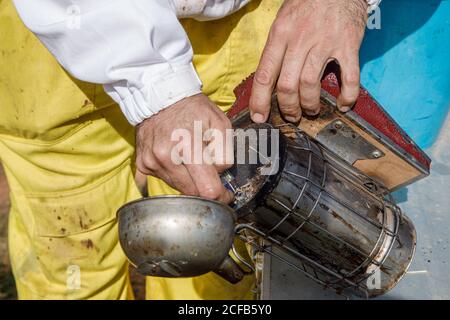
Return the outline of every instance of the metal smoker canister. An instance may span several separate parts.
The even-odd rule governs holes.
[[[240,218],[235,230],[240,237],[260,249],[271,252],[259,239],[264,238],[266,244],[275,245],[291,258],[289,260],[279,257],[319,283],[334,289],[339,293],[370,297],[383,294],[395,286],[406,272],[413,258],[416,242],[416,233],[412,223],[395,204],[383,185],[365,175],[343,161],[337,156],[293,126],[283,124],[280,128],[279,169],[275,175],[264,177],[257,177],[259,171],[246,165],[237,165],[227,173],[227,179],[236,193],[238,214]]]

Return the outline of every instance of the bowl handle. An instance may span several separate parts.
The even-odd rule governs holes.
[[[228,255],[224,260],[219,266],[219,267],[214,270],[213,271],[220,276],[229,282],[233,284],[239,283],[248,272],[246,272],[232,259],[230,255]]]

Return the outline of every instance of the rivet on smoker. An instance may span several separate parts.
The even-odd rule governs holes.
[[[381,157],[382,155],[382,153],[378,150],[376,150],[372,152],[372,157],[376,159]]]

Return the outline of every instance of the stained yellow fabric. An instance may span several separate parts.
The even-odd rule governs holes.
[[[9,227],[9,242],[11,261],[20,299],[119,299],[132,298],[126,259],[119,245],[115,212],[123,203],[140,197],[133,175],[134,129],[126,122],[119,109],[102,90],[101,86],[76,81],[68,76],[32,33],[22,25],[11,2],[3,0],[0,4],[0,157],[5,169],[10,187],[12,204]]]
[[[0,6],[0,155],[11,189],[12,210],[10,214],[9,237],[10,255],[19,295],[23,299],[120,299],[133,298],[128,273],[128,264],[118,243],[115,211],[123,204],[141,196],[134,182],[134,129],[128,124],[118,108],[99,86],[78,81],[69,76],[34,36],[21,23],[10,0],[1,0]],[[234,101],[233,89],[242,79],[255,70],[271,24],[282,0],[254,0],[247,8],[231,16],[214,22],[197,22],[189,19],[183,22],[196,53],[194,63],[204,83],[204,92],[225,111]],[[185,279],[147,278],[147,297],[151,299],[235,299],[250,298],[254,279],[250,276],[237,285],[232,285],[211,273],[201,277]],[[175,192],[159,180],[152,178],[149,182],[150,194],[170,194]]]

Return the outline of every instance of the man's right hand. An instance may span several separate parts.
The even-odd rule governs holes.
[[[194,122],[199,120],[202,124],[202,134],[209,129],[215,129],[220,131],[225,140],[226,130],[232,128],[229,120],[219,108],[202,93],[182,100],[145,120],[137,126],[136,149],[137,157],[136,161],[137,169],[143,174],[157,177],[163,180],[171,186],[186,195],[198,196],[228,203],[232,201],[233,195],[223,186],[218,173],[230,167],[229,158],[231,150],[225,150],[221,159],[215,157],[213,163],[204,160],[199,164],[174,161],[173,156],[173,150],[179,145],[179,141],[172,141],[172,135],[175,130],[179,129],[190,132],[190,137],[194,137]],[[195,141],[191,140],[190,146],[194,149]],[[224,140],[222,145],[226,145]]]

